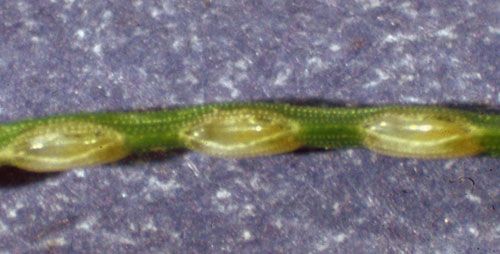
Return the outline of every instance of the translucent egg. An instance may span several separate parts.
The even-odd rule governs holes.
[[[235,109],[233,110],[218,110],[210,114],[205,116],[200,120],[181,131],[180,137],[184,142],[187,147],[193,150],[214,156],[225,157],[248,157],[277,154],[292,151],[301,146],[301,143],[297,140],[296,135],[298,131],[298,124],[285,118],[280,114],[263,110],[243,109]]]
[[[364,136],[364,144],[367,148],[385,155],[404,157],[427,158],[431,159],[440,158],[448,158],[475,155],[482,152],[483,149],[474,137],[473,130],[470,126],[467,121],[455,115],[442,112],[424,111],[406,112],[397,111],[381,113],[364,122],[362,129]]]
[[[42,172],[58,171],[77,167],[93,165],[115,161],[124,157],[128,154],[122,135],[108,127],[95,124],[73,121],[75,122],[68,122],[52,123],[35,127],[24,132],[17,137],[0,153],[2,160],[9,164],[29,171]]]

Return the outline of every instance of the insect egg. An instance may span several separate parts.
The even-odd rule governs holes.
[[[363,126],[364,140],[364,144],[371,150],[387,155],[403,157],[430,158],[447,158],[474,155],[481,153],[483,149],[478,143],[474,137],[472,129],[466,121],[451,114],[439,113],[431,111],[401,112],[389,112],[378,114],[364,122]]]
[[[110,162],[123,158],[128,154],[122,135],[108,127],[103,126],[91,123],[77,122],[73,122],[53,123],[42,125],[29,129],[14,139],[0,154],[4,161],[11,165],[31,171],[39,172],[58,171],[73,167],[86,166]]]
[[[199,121],[181,131],[180,136],[188,148],[214,156],[225,157],[249,157],[281,153],[293,151],[302,145],[296,138],[296,134],[298,130],[298,125],[277,113],[262,110],[242,109],[236,109],[234,110],[220,110],[205,116]]]

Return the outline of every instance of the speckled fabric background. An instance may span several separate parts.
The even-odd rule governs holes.
[[[69,112],[143,109],[237,100],[281,100],[314,101],[335,105],[432,104],[473,105],[498,110],[500,105],[500,2],[495,0],[386,1],[382,0],[156,0],[116,1],[80,0],[0,0],[0,120],[4,121]],[[225,160],[182,151],[133,157],[119,163],[47,175],[32,174],[6,167],[0,168],[0,253],[455,253],[500,253],[500,160],[486,157],[431,161],[390,158],[361,149],[314,151],[242,160]]]

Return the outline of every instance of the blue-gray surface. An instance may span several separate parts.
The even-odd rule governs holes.
[[[318,100],[335,104],[446,104],[481,105],[495,109],[500,108],[500,3],[495,0],[388,1],[380,0],[284,0],[226,1],[220,0],[50,1],[0,1],[0,121],[65,112],[144,109],[220,101],[285,99]],[[189,152],[178,152],[135,157],[120,163],[50,175],[35,175],[4,167],[0,173],[0,248],[2,253],[50,252],[61,253],[316,253],[500,253],[500,229],[499,200],[500,160],[486,157],[430,161],[389,158],[360,149],[329,151],[317,151],[243,160],[217,159]]]

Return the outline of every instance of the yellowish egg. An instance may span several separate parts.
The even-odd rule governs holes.
[[[483,149],[474,136],[474,130],[470,124],[464,119],[450,112],[418,111],[403,112],[395,110],[394,113],[390,111],[378,114],[364,122],[362,128],[364,135],[363,141],[365,146],[372,150],[386,155],[404,157],[427,158],[431,159],[442,158],[449,158],[475,155],[481,153]]]
[[[250,157],[282,153],[292,151],[301,146],[301,143],[295,138],[299,128],[297,123],[289,120],[277,113],[269,111],[256,109],[233,109],[231,110],[217,110],[205,116],[200,120],[181,131],[180,137],[188,148],[214,156],[225,157]]]
[[[122,135],[108,127],[96,124],[74,121],[69,122],[53,123],[42,125],[29,129],[14,139],[4,150],[0,151],[0,158],[7,164],[35,172],[42,172],[59,171],[71,168],[93,165],[115,161],[124,157],[128,154]]]

